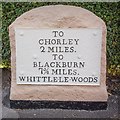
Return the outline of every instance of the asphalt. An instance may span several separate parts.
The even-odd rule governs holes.
[[[50,109],[46,108],[38,109],[11,109],[10,106],[9,94],[10,92],[10,71],[8,70],[3,70],[2,74],[0,68],[0,77],[2,80],[1,84],[2,88],[0,87],[0,94],[3,94],[0,96],[0,100],[2,100],[2,103],[0,105],[2,109],[0,112],[2,116],[2,118],[21,118],[19,119],[26,118],[30,118],[34,119],[36,118],[40,119],[41,118],[73,118],[82,118],[80,119],[87,118],[91,118],[89,119],[96,118],[94,119],[101,118],[99,119],[105,118],[109,120],[110,119],[116,119],[116,120],[120,118],[120,109],[119,105],[120,97],[117,95],[110,95],[107,103],[108,105],[106,110],[94,110],[96,111],[81,110],[63,109],[58,109],[60,108],[54,109]]]
[[[2,119],[2,69],[0,69],[0,119]]]

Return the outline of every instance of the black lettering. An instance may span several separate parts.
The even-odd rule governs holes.
[[[94,82],[97,82],[98,81],[98,77],[94,77]]]
[[[40,45],[43,45],[44,44],[44,40],[42,39],[40,39],[39,42]]]
[[[70,51],[71,53],[74,52],[74,47],[70,47]]]
[[[83,78],[81,77],[79,77],[78,81],[81,82],[83,81]]]
[[[65,52],[69,52],[69,47],[65,47]]]
[[[88,82],[88,78],[86,77],[84,77],[84,82]]]
[[[57,77],[53,77],[53,82],[58,82],[58,78]]]
[[[77,70],[75,68],[73,71],[73,75],[76,75],[77,74]]]
[[[33,67],[37,67],[37,62],[33,62]]]
[[[89,82],[93,82],[93,77],[89,77]]]
[[[19,76],[20,81],[25,81],[25,78],[27,77]]]
[[[71,77],[72,82],[77,82],[78,78],[79,77]]]
[[[70,77],[64,77],[65,81],[63,82],[68,82],[68,78]]]
[[[54,47],[48,47],[48,52],[54,52]]]

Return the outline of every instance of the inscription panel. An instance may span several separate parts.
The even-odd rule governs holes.
[[[102,29],[89,29],[85,28],[73,29],[44,29],[22,28],[17,28],[15,29],[16,51],[16,76],[17,84],[31,84],[52,85],[100,85],[100,76],[101,56],[102,33]]]

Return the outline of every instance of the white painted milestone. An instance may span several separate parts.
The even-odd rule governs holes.
[[[16,76],[17,84],[31,84],[52,85],[100,85],[100,77],[101,57],[102,34],[102,29],[93,28],[95,29],[90,28],[64,29],[46,29],[24,28],[16,28],[15,30],[16,48]]]

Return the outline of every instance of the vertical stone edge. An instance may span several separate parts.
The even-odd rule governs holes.
[[[14,27],[12,27],[12,23],[9,27],[9,37],[10,41],[11,55],[11,84],[10,93],[12,92],[13,93],[12,91],[15,90],[14,86],[11,85],[13,85],[12,82],[15,82],[13,81],[17,78],[15,77],[16,75],[16,51],[15,42],[15,38]],[[12,99],[11,95],[10,95],[10,99]]]

